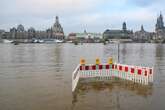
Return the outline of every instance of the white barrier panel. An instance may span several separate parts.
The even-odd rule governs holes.
[[[80,70],[79,72],[80,65],[78,65],[72,74],[72,92],[75,90],[79,80],[80,75],[79,74]]]
[[[109,64],[95,65],[87,64],[89,65],[82,64],[84,65],[78,65],[74,72],[73,71],[72,80],[72,91],[74,91],[77,85],[79,78],[83,78],[100,77],[115,77],[126,80],[129,80],[133,82],[138,83],[145,85],[149,85],[148,84],[153,82],[153,68],[137,66],[126,65],[120,64],[114,63],[116,64]]]

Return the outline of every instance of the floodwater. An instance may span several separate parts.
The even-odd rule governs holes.
[[[111,80],[91,82],[83,81],[79,83],[76,92],[72,94],[71,89],[71,79],[72,73],[75,68],[79,62],[80,58],[85,58],[87,63],[94,63],[96,58],[100,58],[104,64],[108,61],[105,61],[111,56],[117,61],[118,55],[117,44],[110,44],[106,45],[100,44],[85,44],[81,45],[65,44],[22,44],[18,45],[6,44],[0,44],[0,110],[131,110],[165,110],[165,45],[161,44],[120,44],[119,53],[119,62],[124,64],[141,65],[145,66],[154,67],[154,81],[153,85],[148,86],[144,86],[130,83],[123,81],[118,80],[112,81]]]

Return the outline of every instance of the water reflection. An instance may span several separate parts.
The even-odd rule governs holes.
[[[164,45],[160,44],[159,44],[157,45],[156,46],[156,54],[155,52],[156,56],[156,57],[160,58],[161,61],[163,56],[164,58]]]
[[[62,68],[64,63],[62,62],[64,62],[62,56],[62,52],[60,52],[64,50],[63,49],[61,46],[63,45],[58,44],[60,45],[56,45],[54,51],[54,56],[55,58],[54,63],[56,68],[57,66],[56,71],[57,72],[62,72],[63,69]]]
[[[17,110],[22,110],[26,109],[31,110],[70,110],[71,106],[75,110],[110,110],[108,109],[117,110],[165,110],[165,103],[165,63],[165,45],[159,44],[120,44],[120,59],[121,63],[134,65],[138,65],[145,64],[144,66],[155,66],[154,71],[154,86],[144,86],[135,84],[131,84],[122,80],[115,79],[114,81],[108,79],[108,80],[101,81],[101,79],[93,79],[92,82],[88,80],[84,80],[79,83],[77,91],[72,95],[71,88],[71,76],[73,71],[79,62],[80,58],[85,58],[88,63],[95,63],[95,58],[99,57],[103,63],[107,62],[108,57],[112,56],[116,62],[117,60],[117,45],[115,44],[101,45],[103,44],[91,44],[75,45],[65,43],[67,44],[24,44],[16,45],[0,44],[0,109],[4,110],[8,110],[12,109]]]
[[[126,58],[127,52],[127,45],[125,44],[124,43],[121,50],[121,54],[123,54],[119,57],[122,57],[119,59],[122,59],[121,63],[126,63],[125,56]]]

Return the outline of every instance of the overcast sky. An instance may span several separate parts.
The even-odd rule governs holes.
[[[26,28],[33,27],[38,30],[44,30],[52,26],[55,21],[55,16],[58,15],[60,20],[60,22],[64,29],[64,33],[77,32],[83,32],[85,28],[89,32],[102,32],[106,29],[120,29],[123,21],[126,21],[128,29],[132,29],[135,31],[140,29],[141,24],[145,25],[144,26],[145,30],[150,31],[154,31],[155,27],[156,19],[160,12],[160,10],[164,16],[165,14],[165,0],[0,0],[0,29],[8,30],[12,27],[17,27],[18,24],[23,24]]]

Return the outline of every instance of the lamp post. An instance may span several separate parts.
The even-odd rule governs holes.
[[[119,42],[117,43],[118,49],[118,64],[120,61],[120,47]]]

